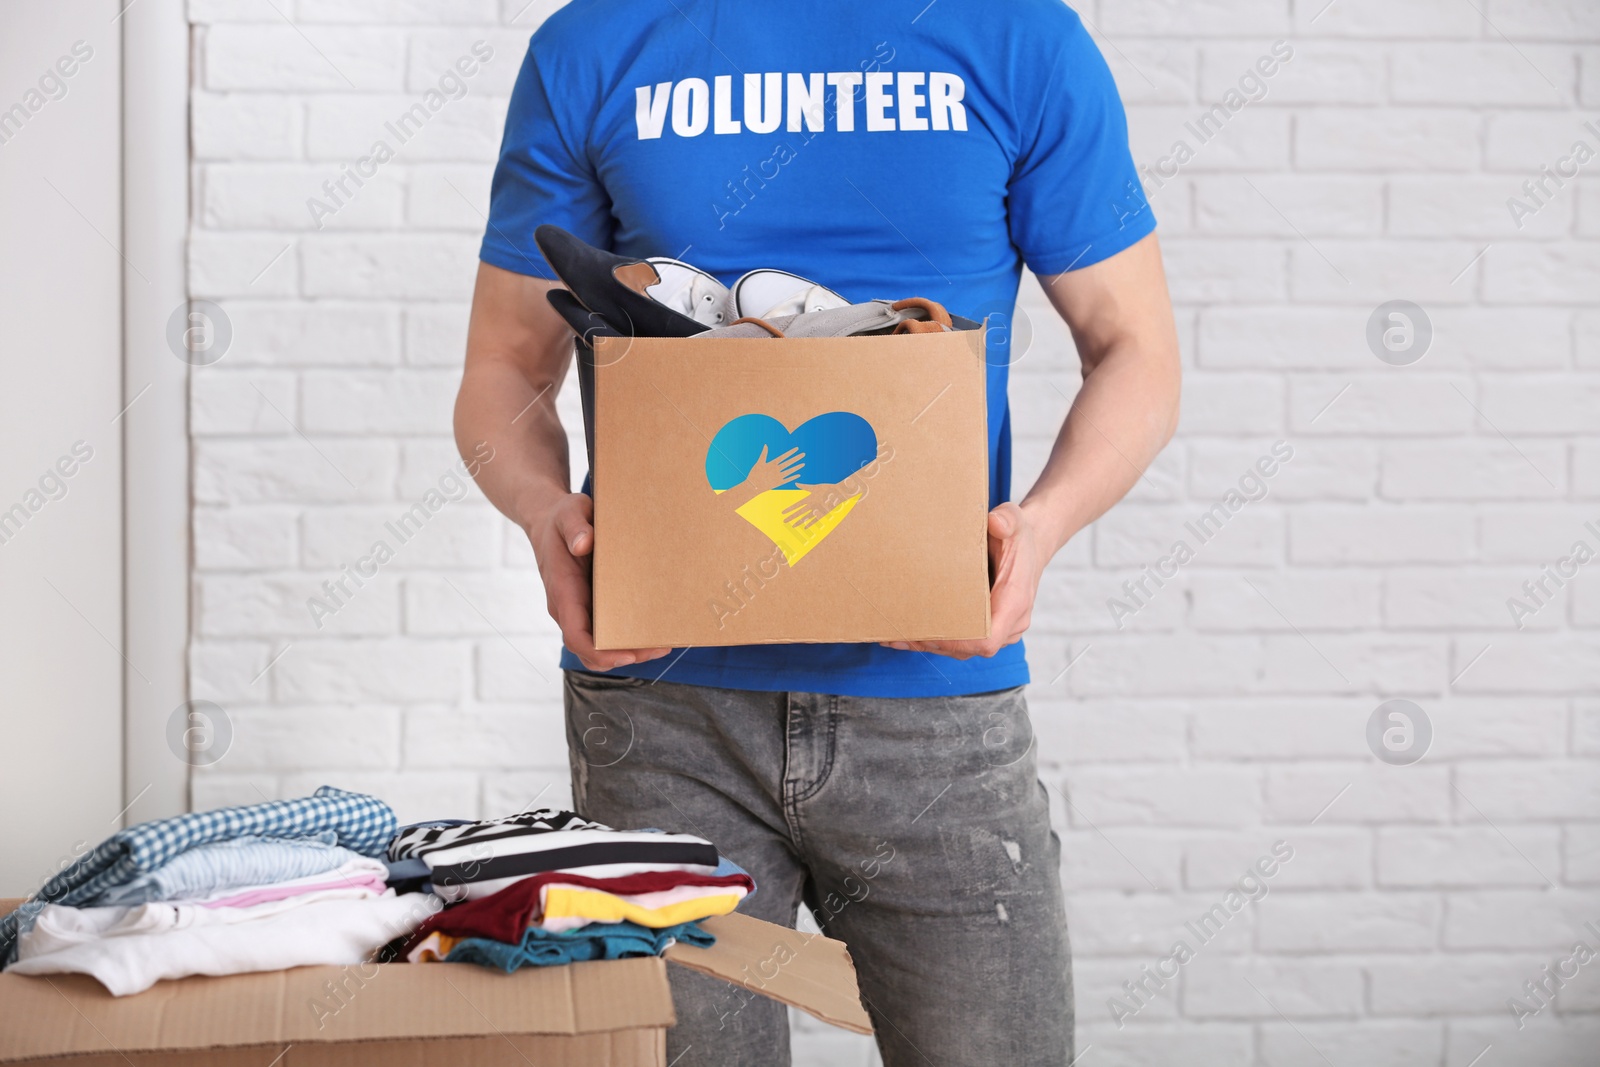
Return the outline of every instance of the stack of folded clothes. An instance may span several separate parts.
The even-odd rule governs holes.
[[[0,966],[21,974],[89,973],[116,996],[138,993],[162,979],[385,960],[471,962],[504,969],[658,954],[677,941],[706,947],[714,940],[697,922],[732,911],[756,888],[752,879],[702,838],[657,830],[619,831],[566,811],[542,809],[488,821],[438,820],[399,828],[389,806],[376,798],[324,786],[310,797],[216,810],[149,822],[118,832],[55,877],[18,910],[0,920]]]
[[[22,974],[83,973],[97,977],[115,996],[139,992],[163,978],[230,974],[316,964],[358,964],[385,943],[412,930],[438,908],[438,900],[422,893],[398,894],[386,885],[388,869],[380,858],[396,827],[394,813],[382,800],[325,786],[309,797],[197,813],[144,823],[118,832],[55,877],[18,910],[0,921],[0,964]]]
[[[419,962],[472,962],[512,972],[521,967],[658,954],[677,941],[706,947],[714,939],[697,925],[700,920],[733,911],[756,888],[752,879],[702,838],[653,830],[619,831],[566,811],[543,809],[476,823],[422,824],[404,829],[388,846],[391,867],[419,861],[427,868],[431,888],[452,904],[388,946],[381,958]]]

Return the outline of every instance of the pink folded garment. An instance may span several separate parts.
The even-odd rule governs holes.
[[[387,869],[376,860],[361,860],[348,863],[334,870],[311,876],[237,889],[195,902],[206,908],[241,908],[318,892],[334,890],[365,890],[373,896],[380,896],[385,892]]]
[[[323,890],[356,889],[370,890],[373,896],[381,896],[386,887],[385,879],[379,876],[367,875],[326,882],[313,886],[268,885],[247,890],[225,897],[204,902],[202,907],[213,908],[229,907],[242,908]]]

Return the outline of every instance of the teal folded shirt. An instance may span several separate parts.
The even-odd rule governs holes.
[[[499,969],[509,974],[524,966],[551,966],[577,962],[659,955],[673,942],[681,942],[698,947],[710,947],[716,938],[692,921],[656,930],[628,921],[612,923],[596,923],[571,931],[552,933],[537,927],[529,927],[519,945],[483,938],[467,938],[457,942],[447,956],[446,963],[468,962]]]

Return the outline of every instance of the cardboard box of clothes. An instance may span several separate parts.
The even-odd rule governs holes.
[[[768,996],[853,1032],[871,1033],[844,945],[734,913],[703,921],[717,941],[710,949],[674,944],[664,956],[530,968],[508,975],[483,967],[446,964],[372,964],[342,967],[300,967],[281,971],[165,981],[136,996],[114,997],[89,976],[0,974],[0,1062],[155,1067],[426,1067],[469,1063],[480,1067],[665,1065],[665,1032],[676,1021],[666,976],[669,963],[717,976],[755,996]],[[0,902],[0,915],[17,907],[15,900]]]
[[[600,649],[797,642],[867,642],[983,638],[990,627],[987,547],[988,461],[985,409],[985,331],[978,329],[833,337],[599,337],[593,344],[595,548],[593,566],[594,635]]]

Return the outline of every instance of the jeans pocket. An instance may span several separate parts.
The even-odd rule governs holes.
[[[576,688],[594,691],[600,691],[642,687],[650,684],[651,680],[623,675],[603,674],[577,670],[565,670],[564,674],[566,682]]]
[[[637,704],[638,698],[630,692],[648,685],[648,680],[619,676],[599,675],[569,670],[565,672],[565,714],[568,738],[569,765],[573,774],[575,794],[581,795],[587,788],[588,773],[591,769],[611,767],[622,761],[632,751],[635,741],[635,725],[629,707]]]
[[[925,758],[949,774],[976,775],[1024,764],[1033,753],[1033,732],[1023,688],[941,698],[923,704],[917,712],[929,737]]]

